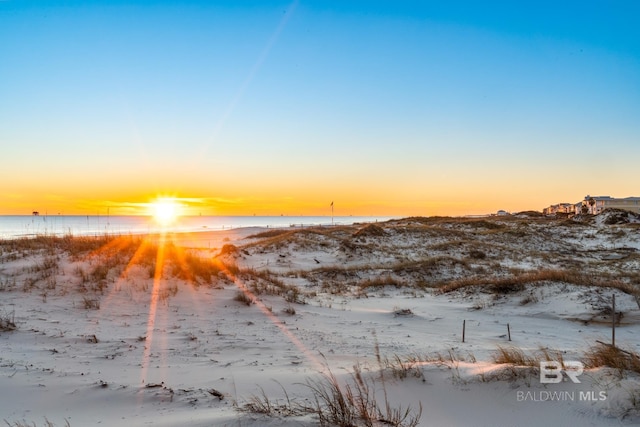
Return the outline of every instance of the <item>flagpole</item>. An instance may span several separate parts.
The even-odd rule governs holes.
[[[332,227],[334,224],[334,203],[332,200],[331,204],[332,214]]]

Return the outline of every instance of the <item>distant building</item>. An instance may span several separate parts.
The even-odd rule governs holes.
[[[569,215],[586,214],[596,215],[602,212],[606,209],[619,209],[633,212],[640,213],[640,197],[615,198],[610,196],[591,196],[587,195],[582,201],[574,204],[568,203],[563,203],[555,204],[543,209],[543,214],[548,215],[565,214]]]
[[[570,203],[560,203],[558,204],[552,205],[548,207],[543,209],[543,214],[548,215],[554,215],[559,213],[562,214],[575,214],[575,205]]]
[[[499,216],[506,216],[510,214],[507,211],[503,210],[498,210],[496,215]]]
[[[582,202],[579,202],[573,205],[573,214],[576,215],[581,214],[582,212]]]
[[[625,210],[637,213],[640,213],[640,197],[615,198],[608,196],[591,196],[587,195],[581,203],[581,210],[591,214],[596,215],[602,212],[606,209],[618,209]]]

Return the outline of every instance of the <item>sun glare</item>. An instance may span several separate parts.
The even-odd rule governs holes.
[[[175,200],[171,198],[161,198],[150,204],[151,215],[152,215],[157,223],[163,226],[167,226],[175,222],[179,216],[180,204]]]

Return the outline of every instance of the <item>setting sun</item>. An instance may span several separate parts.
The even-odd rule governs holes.
[[[150,204],[150,212],[157,223],[163,226],[166,226],[175,222],[180,215],[180,205],[174,198],[160,198]]]

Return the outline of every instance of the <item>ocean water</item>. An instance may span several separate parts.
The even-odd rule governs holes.
[[[347,225],[357,223],[365,223],[388,220],[394,217],[348,216],[344,217],[316,216],[187,216],[179,218],[177,222],[165,228],[156,223],[152,217],[144,216],[95,216],[41,215],[39,216],[0,216],[0,239],[7,239],[45,235],[71,235],[78,236],[112,234],[133,234],[150,233],[163,231],[182,232],[196,232],[220,230],[245,227],[266,227],[270,228],[301,227],[324,225]]]

